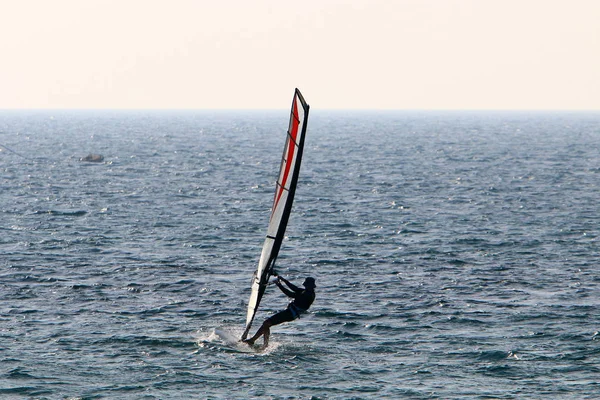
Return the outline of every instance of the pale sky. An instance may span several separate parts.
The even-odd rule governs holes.
[[[294,88],[298,86],[313,109],[519,109],[600,110],[600,0],[188,0],[0,0],[0,109],[31,108],[184,109],[284,109],[289,107]]]

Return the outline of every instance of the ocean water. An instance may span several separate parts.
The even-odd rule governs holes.
[[[264,238],[289,111],[220,112],[112,111],[0,111],[0,399],[523,399],[594,399],[600,397],[600,286],[599,257],[600,113],[458,112],[328,112],[312,109],[304,160],[293,212],[278,263],[280,273],[299,284],[307,274],[317,278],[317,298],[309,313],[298,321],[272,328],[272,344],[265,352],[254,351],[229,339],[241,336],[250,284]],[[255,324],[287,305],[286,297],[273,286],[267,291]],[[78,161],[89,153],[103,154],[104,163]]]

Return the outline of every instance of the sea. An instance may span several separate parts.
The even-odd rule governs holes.
[[[272,328],[270,346],[262,351],[238,342],[244,327],[251,282],[264,240],[288,123],[289,110],[218,111],[0,110],[0,399],[600,399],[600,112],[469,111],[327,111],[312,108],[294,207],[276,267],[280,274],[299,286],[307,275],[316,278],[316,301],[301,319]],[[266,318],[285,307],[289,299],[274,286],[268,286],[252,331]],[[81,161],[90,153],[104,156],[101,162]]]

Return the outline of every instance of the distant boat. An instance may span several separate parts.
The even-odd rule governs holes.
[[[80,158],[80,161],[89,162],[103,162],[104,160],[104,156],[99,154],[93,154],[91,153],[86,156],[87,157]]]
[[[299,90],[295,89],[290,116],[289,126],[286,137],[278,180],[276,186],[269,224],[259,263],[252,280],[252,290],[248,304],[246,326],[241,340],[246,339],[273,270],[276,259],[284,237],[288,221],[290,215],[301,164],[309,111],[309,107]]]

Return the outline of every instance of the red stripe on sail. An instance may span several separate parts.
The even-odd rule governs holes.
[[[295,96],[293,104],[293,112],[292,125],[290,133],[291,138],[288,138],[288,153],[286,159],[286,163],[282,180],[281,181],[279,190],[273,208],[273,212],[277,207],[278,203],[281,197],[288,178],[289,174],[292,164],[292,159],[294,155],[295,148],[295,144],[297,141],[297,135],[299,124],[299,119],[297,105],[297,100]],[[289,141],[293,141],[293,143],[289,143]]]

